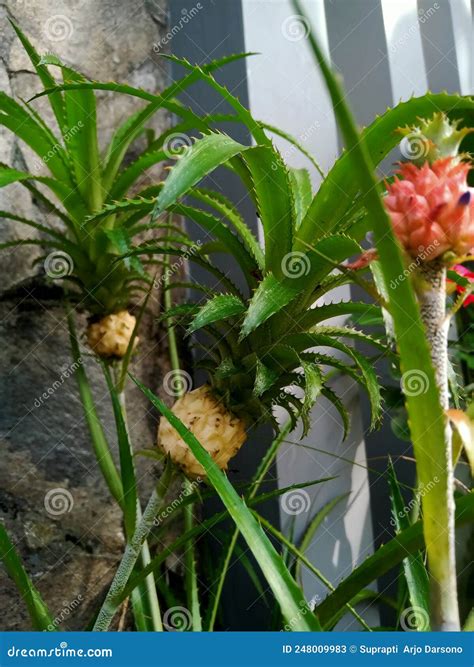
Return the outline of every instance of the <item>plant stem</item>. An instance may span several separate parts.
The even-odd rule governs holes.
[[[254,498],[275,458],[280,446],[291,431],[291,421],[289,421],[280,431],[274,439],[262,460],[256,472],[250,485],[247,497],[250,500]],[[239,535],[239,530],[235,529],[232,535],[220,574],[214,598],[212,602],[212,606],[207,631],[212,631],[214,627],[221,595],[233,552]]]
[[[153,631],[163,631],[163,628],[159,603],[153,572],[146,577],[144,584],[144,591],[148,606],[148,610],[151,616],[151,623]],[[146,567],[151,561],[151,553],[146,538],[141,548],[139,561],[142,568]],[[125,391],[118,392],[118,397],[123,418],[128,435],[128,442],[131,443],[128,426]],[[132,601],[134,604],[134,611],[136,607],[137,598],[142,598],[140,586],[132,592]],[[140,522],[142,518],[142,511],[139,498],[137,498],[136,518],[136,522]]]
[[[95,406],[92,394],[81,356],[75,327],[73,314],[68,306],[67,311],[67,317],[72,355],[75,367],[75,374],[85,417],[89,428],[93,448],[102,474],[113,497],[121,506],[123,494],[122,484],[98,415]]]
[[[133,535],[127,544],[124,555],[115,574],[104,602],[100,610],[93,629],[95,631],[107,631],[120,604],[122,594],[132,573],[140,554],[143,545],[153,527],[155,518],[161,509],[172,478],[172,466],[166,465],[164,472],[156,488],[153,492],[146,507],[142,517],[137,524]]]
[[[191,615],[194,632],[202,632],[202,622],[200,608],[199,594],[195,556],[195,542],[193,537],[188,542],[184,551],[185,569],[185,579],[187,599],[187,604]],[[185,532],[192,530],[194,525],[194,504],[192,503],[184,507],[184,528]],[[192,483],[187,479],[184,481],[186,492],[192,492]]]
[[[446,268],[437,260],[423,264],[420,268],[422,283],[417,290],[420,307],[421,318],[424,323],[441,404],[444,410],[449,409],[448,368],[448,338],[449,320],[446,316]],[[446,420],[445,433],[445,463],[447,474],[446,486],[444,493],[448,516],[448,525],[439,527],[446,529],[448,536],[448,550],[441,567],[436,567],[436,574],[430,569],[431,591],[432,629],[436,631],[460,631],[460,624],[457,594],[455,546],[455,525],[454,476],[452,454],[452,434],[448,420]]]
[[[185,567],[185,583],[188,608],[191,613],[193,631],[202,631],[202,621],[200,607],[195,555],[195,544],[192,537],[186,546],[184,553]],[[175,371],[180,371],[180,362],[175,331],[173,324],[169,321],[167,331],[171,369]],[[170,260],[169,256],[166,256],[163,276],[164,288],[164,297],[163,295],[165,309],[169,310],[172,304],[171,299],[171,292],[168,288],[168,269]],[[192,502],[184,507],[184,526],[185,532],[192,530],[194,522],[194,504]],[[185,488],[185,492],[191,493],[193,490],[192,483],[186,478],[184,482]],[[178,392],[178,397],[183,395],[185,388],[184,384],[178,374],[180,385]]]

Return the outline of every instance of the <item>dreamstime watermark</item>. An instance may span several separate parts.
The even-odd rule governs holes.
[[[405,609],[400,616],[400,626],[405,631],[425,631],[429,629],[429,617],[427,612],[424,608],[417,606],[413,606]]]
[[[47,513],[53,516],[59,516],[63,514],[68,513],[73,509],[74,501],[72,494],[66,489],[61,487],[49,489],[44,498],[44,506]]]
[[[416,258],[412,260],[408,266],[404,269],[403,273],[396,278],[391,280],[390,285],[391,289],[395,289],[398,285],[406,280],[426,259],[430,257],[433,252],[439,246],[439,242],[436,238],[428,247],[421,246],[417,249],[419,253]]]
[[[427,157],[430,149],[430,141],[420,132],[415,131],[405,135],[400,143],[400,152],[405,159],[415,161]]]
[[[169,395],[175,397],[179,396],[183,393],[188,392],[192,389],[193,384],[191,375],[187,372],[181,369],[176,369],[168,372],[163,379],[163,390]]]
[[[49,41],[56,42],[63,41],[70,38],[74,31],[73,24],[69,17],[63,14],[57,14],[49,17],[46,21],[43,28],[44,35]]]
[[[277,159],[272,162],[271,167],[273,171],[277,170],[279,166],[286,168],[286,163],[291,156],[300,152],[300,149],[293,143],[284,150],[279,150]],[[295,138],[298,144],[304,145],[308,143],[312,136],[319,130],[321,126],[320,122],[317,119]]]
[[[429,380],[427,374],[423,371],[419,369],[414,369],[404,372],[400,382],[400,386],[403,392],[406,396],[419,396],[426,393],[429,387]]]
[[[407,42],[419,32],[419,28],[418,24],[424,24],[436,13],[440,6],[439,2],[434,2],[432,6],[426,9],[420,8],[418,14],[417,21],[411,24],[409,28],[389,47],[393,55],[397,50],[406,46]]]
[[[311,502],[309,494],[303,489],[297,489],[284,493],[281,499],[281,505],[282,509],[285,513],[293,516],[308,512],[311,506]]]
[[[169,503],[154,519],[154,526],[157,527],[182,505],[183,501],[193,493],[195,489],[197,489],[202,479],[198,477],[188,484],[183,484],[180,494]]]
[[[320,595],[315,595],[307,602],[302,600],[299,604],[301,609],[295,616],[291,618],[288,622],[281,630],[281,632],[288,632],[293,631],[300,619],[305,617],[308,613],[312,614],[315,608],[316,604],[320,601]]]
[[[163,144],[163,151],[169,159],[170,158],[178,156],[182,156],[186,150],[192,146],[192,140],[190,136],[184,133],[177,132],[175,133],[171,133],[166,139]]]
[[[42,406],[59,388],[61,388],[65,381],[74,374],[79,367],[84,363],[81,357],[78,360],[69,365],[64,369],[56,380],[38,397],[35,400],[33,404],[34,408],[38,408]]]
[[[63,607],[59,613],[46,628],[45,631],[53,631],[70,616],[72,612],[78,608],[84,599],[82,595],[78,594],[76,598],[69,602],[63,602]]]
[[[154,289],[159,289],[168,283],[169,279],[181,270],[185,262],[191,258],[201,249],[202,241],[198,240],[191,246],[186,248],[186,250],[180,255],[178,259],[168,266],[166,268],[160,276],[154,280],[153,285]]]
[[[112,658],[113,654],[112,649],[108,648],[91,648],[87,649],[79,648],[69,648],[67,642],[63,641],[58,646],[51,648],[44,648],[40,647],[30,648],[17,648],[12,644],[7,650],[7,656],[17,658],[21,657],[40,658]]]
[[[281,269],[284,276],[291,279],[297,279],[308,275],[311,268],[311,261],[305,253],[297,251],[289,252],[282,258],[281,265]]]
[[[204,8],[201,2],[198,2],[193,6],[189,10],[185,8],[181,10],[181,17],[158,42],[153,45],[153,51],[156,53],[160,53],[163,47],[167,46],[176,35]]]
[[[163,626],[169,631],[185,631],[190,630],[193,624],[193,618],[191,613],[186,607],[179,606],[168,608],[163,615]]]
[[[392,516],[390,520],[391,527],[396,527],[397,523],[396,518],[402,519],[408,516],[418,504],[418,498],[413,497],[402,509],[397,512],[396,517]],[[418,491],[418,495],[419,499],[421,499],[434,488],[439,481],[439,477],[434,476],[432,480],[427,484],[420,485]]]
[[[36,160],[34,163],[35,168],[39,169],[42,165],[42,164],[46,164],[62,150],[64,149],[61,143],[57,142],[48,151],[45,155],[41,156],[41,158]],[[77,135],[79,131],[83,129],[84,125],[83,121],[80,120],[66,132],[63,137],[66,144],[73,138]]]
[[[285,39],[291,42],[296,42],[306,38],[309,34],[310,30],[310,26],[308,20],[304,16],[295,14],[287,17],[281,24],[281,33]]]
[[[74,267],[74,263],[72,258],[67,252],[56,250],[48,254],[44,261],[44,269],[47,276],[53,279],[61,279],[71,274]]]

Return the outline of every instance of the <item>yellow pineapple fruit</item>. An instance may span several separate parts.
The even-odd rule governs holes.
[[[197,389],[185,394],[177,400],[173,407],[173,412],[196,437],[222,470],[226,470],[229,460],[238,453],[246,438],[246,431],[244,421],[228,410],[222,402],[217,399],[209,385],[203,385]],[[168,421],[163,417],[160,422],[158,433],[158,444],[165,453],[169,455],[174,463],[182,468],[183,472],[190,478],[204,478],[206,474],[204,469],[196,459],[187,445]]]
[[[98,321],[90,324],[87,330],[87,336],[88,344],[98,356],[105,358],[115,357],[122,358],[126,353],[137,319],[126,310],[121,311],[105,316]],[[138,337],[136,337],[134,343],[134,349],[138,341]]]

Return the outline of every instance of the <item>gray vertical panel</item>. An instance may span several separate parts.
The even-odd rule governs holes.
[[[430,0],[418,0],[418,8],[420,28],[428,83],[431,91],[436,92],[443,90],[459,93],[460,85],[456,54],[451,10],[448,0],[439,0],[435,3]]]
[[[392,94],[382,11],[380,0],[325,0],[326,17],[331,57],[333,64],[343,75],[345,89],[359,123],[364,125],[372,121],[375,114],[383,112],[392,102]]]
[[[183,15],[200,5],[202,9],[180,30],[176,31],[167,48],[175,55],[186,58],[193,63],[202,63],[228,55],[245,51],[240,0],[201,0],[199,4],[194,0],[170,0],[170,30],[179,25]],[[261,601],[243,566],[236,559],[234,554],[223,596],[224,618],[224,629],[241,630],[265,629],[269,626],[268,610]],[[235,459],[231,461],[230,477],[234,483],[248,482],[271,441],[271,429],[264,426],[251,433],[247,442]],[[251,229],[257,234],[257,222],[254,208],[241,183],[229,170],[220,169],[205,180],[205,186],[220,191],[236,203]],[[232,112],[219,95],[206,84],[201,83],[194,86],[182,95],[182,101],[199,114]],[[237,97],[248,108],[248,96],[245,59],[228,65],[214,75]],[[225,273],[244,290],[243,278],[229,257],[216,257],[216,262]],[[250,144],[249,132],[241,125],[236,123],[221,127],[242,144]],[[213,560],[218,565],[223,554],[222,544],[208,533],[207,539]],[[275,526],[279,525],[278,503],[265,503],[262,512]],[[209,284],[209,275],[191,262],[189,267],[191,280]],[[261,487],[264,492],[276,488],[276,474],[273,468],[270,473],[272,481]],[[211,514],[222,509],[221,503],[208,501],[205,512]],[[230,521],[217,527],[229,536],[234,526]],[[172,73],[174,79],[184,75],[181,66],[173,66]],[[189,231],[195,239],[202,239],[202,231],[190,226]],[[242,548],[247,551],[246,543],[241,543]]]
[[[331,58],[334,66],[343,76],[348,100],[359,124],[364,125],[371,123],[377,113],[383,113],[387,107],[392,105],[392,90],[381,4],[379,0],[326,0],[326,14]],[[370,411],[365,393],[362,402],[366,450],[368,459],[372,522],[375,548],[386,542],[389,536],[390,505],[386,480],[383,476],[386,468],[386,456],[406,453],[407,444],[397,440],[391,431],[389,419],[385,419],[381,430],[369,433]],[[394,575],[389,575],[378,582],[379,590],[384,592],[393,585]],[[366,294],[356,286],[352,286],[351,293],[353,300],[369,300]],[[381,608],[382,625],[390,623],[392,619]],[[381,367],[378,371],[383,381],[388,380],[388,370]],[[374,350],[360,347],[363,352],[373,355]],[[404,478],[410,471],[402,470],[401,474]]]

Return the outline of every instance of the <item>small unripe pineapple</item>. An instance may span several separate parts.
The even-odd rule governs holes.
[[[89,345],[98,356],[105,358],[115,357],[122,358],[126,353],[137,319],[126,310],[123,310],[119,312],[105,316],[98,321],[90,324],[87,330],[87,338]],[[136,337],[134,343],[134,348],[138,342],[138,337]]]
[[[229,460],[236,455],[245,441],[246,435],[245,425],[241,419],[228,410],[222,402],[217,399],[208,385],[203,385],[197,389],[187,393],[177,400],[173,407],[173,412],[185,425],[192,432],[222,470],[226,470]],[[162,416],[158,432],[158,443],[164,452],[169,455],[174,463],[182,468],[183,472],[190,478],[206,477],[205,470],[196,459],[189,448],[168,421]]]

